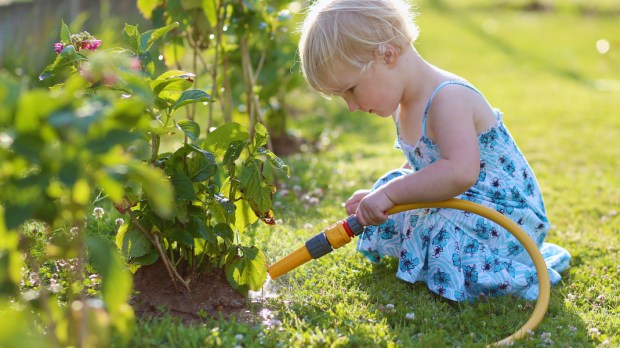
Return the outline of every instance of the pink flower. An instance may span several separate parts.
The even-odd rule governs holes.
[[[54,49],[57,54],[59,54],[64,48],[64,44],[61,42],[57,43],[54,44]]]
[[[83,49],[96,50],[101,44],[101,40],[94,39],[92,40],[85,40],[81,42],[81,49]]]

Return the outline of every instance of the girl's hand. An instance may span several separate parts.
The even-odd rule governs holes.
[[[355,213],[362,199],[370,193],[370,190],[364,189],[360,189],[353,193],[350,198],[346,201],[345,206],[346,211],[348,215],[351,215]]]
[[[395,204],[382,189],[379,189],[370,193],[365,197],[361,201],[356,212],[356,217],[358,221],[362,226],[375,225],[379,225],[386,221],[388,217],[387,210],[395,206]]]

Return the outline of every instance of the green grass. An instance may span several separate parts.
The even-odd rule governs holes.
[[[553,340],[552,346],[586,347],[603,345],[620,346],[620,184],[616,169],[620,168],[620,117],[616,116],[620,105],[620,32],[618,28],[619,6],[611,1],[546,2],[557,4],[555,12],[527,12],[486,1],[427,1],[419,2],[421,35],[416,47],[433,64],[463,76],[483,91],[490,103],[504,111],[505,122],[536,172],[553,226],[547,241],[567,247],[573,257],[570,271],[565,272],[562,283],[552,289],[550,307],[540,327],[530,337],[514,345],[528,347],[546,346],[542,334]],[[311,262],[270,283],[266,290],[278,294],[250,307],[255,321],[211,320],[199,326],[185,326],[168,317],[161,321],[139,322],[130,346],[161,347],[241,346],[245,347],[368,346],[484,346],[510,334],[530,317],[533,304],[510,296],[484,302],[453,304],[432,295],[423,284],[410,284],[396,279],[396,260],[387,260],[374,267],[355,252],[354,245],[348,245],[320,259]],[[302,133],[320,134],[331,143],[327,151],[297,155],[284,160],[291,166],[292,177],[284,181],[290,193],[278,196],[277,218],[282,221],[274,227],[258,226],[242,237],[259,245],[272,263],[298,247],[323,228],[346,217],[341,203],[357,188],[368,187],[380,174],[404,162],[400,154],[392,148],[395,132],[392,123],[368,115],[343,113],[343,101],[320,102],[300,101],[301,116],[293,122]],[[596,41],[606,39],[612,47],[606,55],[597,52]],[[319,204],[303,199],[303,193],[313,193]],[[407,319],[407,313],[415,313],[415,320]]]

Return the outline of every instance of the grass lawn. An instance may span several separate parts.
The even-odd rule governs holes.
[[[552,345],[561,347],[620,346],[620,179],[616,172],[620,166],[620,47],[619,6],[611,1],[573,1],[571,6],[558,4],[555,12],[530,12],[503,5],[509,1],[426,1],[419,1],[421,35],[416,47],[429,62],[463,76],[479,88],[493,105],[504,111],[505,122],[538,176],[553,227],[547,240],[566,247],[573,256],[570,270],[564,273],[562,283],[552,289],[550,307],[540,327],[528,338],[514,345],[528,347]],[[396,279],[397,260],[386,260],[374,267],[355,251],[354,242],[336,251],[309,263],[266,285],[264,299],[253,304],[254,323],[237,320],[212,320],[200,326],[185,326],[170,318],[152,322],[139,322],[130,345],[142,347],[261,346],[305,347],[310,346],[422,346],[482,346],[508,336],[529,318],[534,304],[508,296],[483,302],[454,304],[433,296],[424,284],[410,284]],[[278,192],[277,226],[260,225],[241,237],[260,246],[271,264],[295,249],[330,224],[346,217],[341,203],[357,188],[369,187],[382,173],[403,163],[402,155],[391,147],[396,133],[391,122],[367,115],[344,113],[343,101],[317,102],[300,100],[301,115],[293,121],[301,133],[320,134],[327,151],[295,155],[284,160],[291,166],[292,177],[283,181],[287,188]]]

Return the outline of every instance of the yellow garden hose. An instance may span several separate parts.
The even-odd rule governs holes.
[[[522,338],[530,331],[536,329],[543,319],[550,301],[550,282],[546,264],[538,247],[520,226],[502,214],[486,206],[468,201],[453,198],[443,201],[435,202],[404,204],[396,206],[389,210],[389,215],[404,211],[427,208],[448,208],[471,212],[493,221],[509,231],[524,247],[533,261],[537,272],[539,287],[539,295],[535,307],[531,316],[525,324],[511,335],[495,343],[494,345],[508,345],[514,341]],[[350,242],[353,237],[361,233],[362,228],[353,215],[348,218],[332,225],[306,242],[306,244],[269,267],[268,271],[271,279],[275,279],[304,263],[322,256]]]

